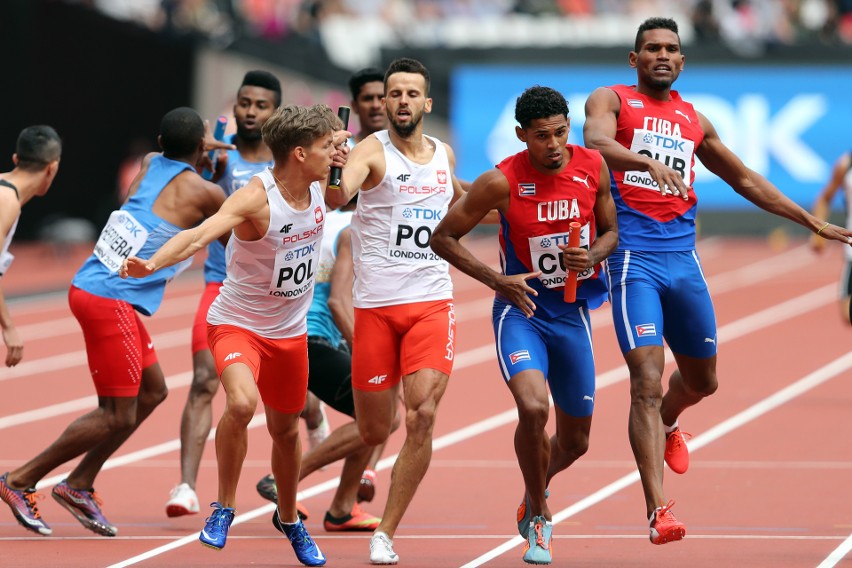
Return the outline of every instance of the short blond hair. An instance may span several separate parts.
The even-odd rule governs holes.
[[[274,157],[277,161],[285,161],[289,153],[298,146],[308,146],[320,138],[342,128],[342,124],[340,120],[327,104],[318,104],[311,106],[292,105],[279,107],[264,124],[261,130],[264,143],[270,148]]]

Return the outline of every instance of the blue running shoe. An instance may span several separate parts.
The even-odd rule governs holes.
[[[216,550],[220,550],[225,546],[228,532],[235,515],[235,509],[222,507],[217,501],[210,504],[214,509],[211,515],[206,520],[205,528],[200,532],[199,539],[203,545]]]
[[[326,564],[326,558],[319,548],[308,533],[301,520],[298,517],[296,523],[292,524],[285,524],[280,520],[277,507],[273,514],[272,520],[274,527],[285,535],[289,540],[299,561],[306,566],[322,566]]]
[[[517,512],[517,519],[519,534],[526,539],[528,536],[530,524],[532,520],[532,515],[527,494],[525,492],[523,500],[519,506]],[[545,489],[545,499],[549,498],[549,489]]]
[[[523,557],[524,563],[542,565],[552,563],[552,548],[551,544],[552,524],[541,516],[533,517]]]
[[[36,504],[36,500],[44,497],[35,491],[35,489],[21,490],[15,490],[7,484],[8,471],[0,477],[0,498],[9,506],[18,522],[24,527],[29,530],[45,536],[52,534],[52,530],[42,519]]]
[[[97,534],[110,537],[117,536],[118,528],[110,523],[103,514],[100,508],[102,502],[94,490],[76,489],[69,486],[66,479],[53,488],[52,495],[55,500],[66,509],[86,528]]]

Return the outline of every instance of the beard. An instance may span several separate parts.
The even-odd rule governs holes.
[[[260,128],[254,129],[249,129],[242,127],[238,122],[237,127],[237,136],[241,139],[247,142],[254,142],[262,138],[262,134]]]
[[[388,117],[391,125],[398,136],[402,138],[406,138],[410,137],[422,120],[422,115],[416,116],[412,115],[412,120],[405,124],[401,124],[395,121],[392,117]]]

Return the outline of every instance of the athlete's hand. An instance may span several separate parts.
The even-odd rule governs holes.
[[[688,187],[679,173],[673,169],[654,159],[650,159],[649,162],[648,172],[657,184],[661,193],[664,197],[669,194],[682,197],[684,200],[688,200]]]
[[[351,137],[351,132],[344,130],[336,131],[333,136],[333,142],[336,152],[333,158],[332,167],[343,168],[347,161],[350,148],[346,141]]]
[[[143,259],[133,256],[131,256],[123,261],[122,265],[119,270],[119,275],[123,280],[129,277],[138,278],[142,278],[148,276],[154,272],[156,268],[154,264],[145,259]]]
[[[18,334],[16,327],[10,326],[2,330],[3,339],[7,349],[7,353],[5,363],[7,367],[13,367],[21,361],[23,354],[23,343]]]
[[[817,238],[821,237],[828,240],[835,240],[848,245],[852,245],[852,231],[842,227],[833,224],[829,224],[824,228],[820,230],[819,234]]]
[[[584,271],[590,267],[590,261],[589,252],[586,248],[578,247],[570,247],[566,245],[558,245],[562,251],[563,261],[566,271],[570,270],[579,273]]]
[[[537,296],[538,292],[527,284],[527,279],[538,278],[541,274],[540,270],[535,272],[506,276],[501,276],[494,290],[516,305],[528,318],[533,317],[536,306],[530,295]]]

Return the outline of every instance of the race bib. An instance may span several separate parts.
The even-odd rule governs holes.
[[[110,272],[117,272],[126,258],[139,252],[149,236],[148,230],[142,225],[129,213],[118,209],[111,214],[95,245],[94,252],[95,256],[107,267]]]
[[[529,238],[530,255],[532,262],[532,270],[541,272],[539,279],[546,288],[558,288],[564,285],[566,272],[560,247],[568,245],[568,232],[533,237]],[[590,245],[589,233],[591,225],[587,224],[580,228],[580,247],[588,249]],[[589,268],[578,274],[578,280],[588,279],[594,272],[594,268]]]
[[[11,265],[14,259],[14,255],[13,255],[7,251],[0,254],[0,277],[2,277],[7,271]]]
[[[278,297],[291,298],[297,298],[310,291],[313,285],[316,268],[318,264],[321,241],[316,241],[296,248],[286,248],[280,249],[276,252],[273,279],[270,285],[269,295]]]
[[[394,206],[391,219],[388,254],[388,259],[395,262],[428,263],[443,262],[443,259],[432,251],[429,244],[433,231],[443,216],[443,210],[405,205]]]
[[[694,150],[694,141],[679,137],[680,131],[678,127],[673,134],[667,134],[641,129],[635,129],[633,139],[630,148],[633,152],[650,157],[665,164],[679,173],[688,186],[692,178],[692,162]],[[658,185],[653,179],[648,172],[640,171],[625,171],[624,176],[624,183],[660,192]],[[666,188],[667,195],[673,193],[670,189]]]

